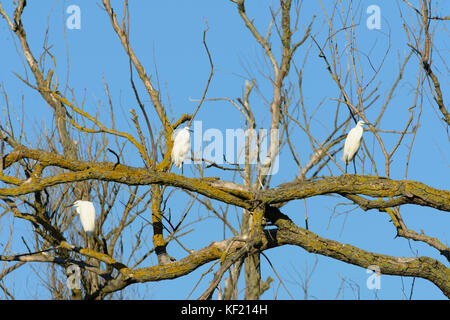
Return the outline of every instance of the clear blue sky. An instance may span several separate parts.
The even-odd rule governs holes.
[[[206,18],[209,27],[206,40],[214,62],[215,72],[207,98],[241,97],[245,79],[257,78],[260,93],[254,92],[251,101],[260,127],[268,128],[270,114],[263,98],[271,99],[271,85],[260,72],[267,70],[262,50],[243,23],[233,3],[223,0],[169,1],[130,1],[131,44],[153,82],[159,84],[163,104],[169,108],[169,115],[173,120],[193,111],[198,104],[191,100],[201,98],[209,72],[209,64],[202,42]],[[31,49],[37,58],[41,54],[46,28],[49,27],[48,42],[56,59],[60,91],[64,89],[67,80],[79,104],[85,98],[85,110],[93,112],[101,105],[100,117],[109,125],[109,113],[103,79],[108,83],[115,108],[117,124],[120,129],[135,133],[128,110],[132,108],[138,110],[129,81],[128,59],[105,13],[95,1],[46,1],[28,1],[23,19]],[[429,256],[449,265],[434,249],[422,244],[395,237],[396,232],[387,215],[373,210],[365,212],[352,206],[336,205],[349,202],[339,197],[326,196],[306,199],[310,230],[321,236],[379,253],[401,256]],[[311,270],[317,257],[318,264],[309,284],[309,299],[355,298],[374,299],[375,293],[366,287],[367,274],[365,269],[346,264],[326,257],[309,254],[300,247],[286,246],[264,252],[295,299],[304,299],[300,283],[305,270]],[[362,12],[356,34],[361,55],[369,55],[373,64],[378,65],[391,42],[385,63],[373,85],[378,85],[380,96],[367,116],[376,117],[398,73],[399,62],[408,52],[395,1],[375,1],[361,1],[358,13]],[[450,189],[450,152],[448,134],[438,120],[439,114],[431,96],[427,95],[424,99],[421,122],[410,161],[408,177],[442,189]],[[15,47],[12,34],[2,18],[0,25],[2,48],[0,52],[0,85],[8,94],[9,101],[20,119],[22,95],[25,115],[25,130],[32,144],[34,134],[38,134],[45,121],[49,127],[52,120],[50,110],[39,96],[23,84],[12,72],[25,76],[23,55]],[[313,44],[303,74],[304,99],[310,115],[322,100],[324,104],[315,114],[311,129],[316,139],[321,142],[330,132],[336,107],[337,90]],[[147,299],[185,299],[202,274],[210,268],[210,263],[179,279],[130,286],[125,291],[129,296]],[[407,121],[417,79],[417,58],[412,56],[404,79],[378,129],[401,130]],[[445,213],[423,207],[406,205],[400,209],[408,227],[418,232],[422,231],[448,245],[449,215]],[[220,130],[240,128],[244,122],[240,113],[228,103],[206,101],[195,119],[202,121],[203,131],[213,127]],[[15,283],[14,290],[18,298],[48,298],[48,294],[28,265],[9,276],[5,283]],[[196,226],[196,231],[185,237],[183,243],[191,249],[199,249],[224,238],[222,222],[211,218]],[[403,299],[402,288],[408,296],[414,279],[381,275],[381,288],[376,294],[379,299]],[[327,29],[320,6],[313,1],[303,1],[298,40],[314,14],[318,15],[313,28],[314,33],[321,32],[317,39],[322,43]],[[278,1],[247,1],[247,14],[255,20],[255,24],[264,35],[270,20],[269,5],[278,8]],[[286,147],[280,155],[280,170],[272,179],[271,187],[292,180],[298,171]],[[272,299],[276,291],[277,299],[291,299],[266,260],[262,256],[262,275],[265,280],[270,275],[275,281],[262,298]],[[413,299],[445,299],[439,289],[426,280],[415,279]],[[411,139],[407,137],[392,165],[391,179],[404,179],[404,164]],[[381,30],[367,30],[365,22],[367,18],[366,7],[376,3],[381,9]],[[81,28],[76,30],[65,29],[66,7],[77,4],[81,10]],[[311,148],[306,136],[296,128],[295,143],[303,165],[309,160]],[[300,200],[287,204],[282,211],[303,227],[304,203]],[[366,132],[364,138],[383,174],[384,160],[374,136]],[[448,55],[447,35],[441,25],[436,31],[436,42],[442,56]],[[206,288],[213,275],[209,272],[189,298],[197,298]],[[297,52],[293,60],[300,67],[310,44],[310,39]],[[168,253],[181,260],[186,254],[175,242],[168,246]],[[195,206],[189,215],[189,221],[209,215],[202,206]],[[178,215],[185,207],[183,201],[171,201],[172,215]],[[0,220],[0,242],[4,241],[8,231],[5,217]],[[443,70],[437,74],[444,79],[441,83],[444,96],[448,90],[448,73]],[[389,149],[395,145],[392,134],[381,134]],[[147,107],[151,108],[150,102],[136,76],[136,82]],[[112,1],[113,6],[121,19],[122,1]],[[275,54],[279,53],[279,40],[275,34],[272,42]],[[365,174],[374,174],[370,162],[366,159]],[[30,226],[16,221],[15,227],[30,231]],[[362,59],[363,68],[370,78],[370,65]],[[128,164],[141,165],[140,159],[130,157]],[[330,164],[333,175],[340,175],[336,165]],[[233,217],[242,210],[231,208],[228,213]],[[156,258],[152,257],[143,264],[150,265],[156,264]],[[8,13],[12,14],[10,3],[2,2]],[[293,69],[290,79],[296,86],[296,75]],[[187,199],[178,192],[173,199]],[[207,173],[213,176],[219,173],[211,168]],[[192,171],[185,167],[184,173],[192,177]],[[157,125],[158,119],[153,113],[152,124]],[[33,268],[45,270],[44,266],[33,264]],[[2,96],[0,107],[3,116],[4,101]],[[67,47],[70,68],[67,73]],[[358,174],[362,164],[358,159]],[[442,63],[436,54],[436,63]],[[124,241],[133,235],[124,235]],[[16,239],[18,249],[21,240]]]

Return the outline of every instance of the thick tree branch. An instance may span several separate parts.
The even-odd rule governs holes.
[[[255,207],[258,203],[275,204],[297,199],[302,199],[320,195],[335,193],[345,196],[350,195],[362,195],[379,198],[384,197],[390,198],[402,197],[395,204],[415,204],[434,208],[445,211],[450,211],[450,191],[437,189],[417,181],[394,180],[382,177],[349,175],[344,175],[336,177],[326,177],[312,181],[306,181],[295,183],[291,183],[286,187],[271,189],[258,193],[256,198],[244,189],[237,190],[231,189],[227,190],[226,184],[214,183],[223,186],[219,188],[212,186],[211,182],[220,180],[213,178],[190,178],[167,172],[161,172],[157,170],[149,170],[106,162],[89,162],[67,159],[57,154],[41,150],[33,150],[20,145],[6,156],[4,162],[5,169],[21,159],[27,158],[39,161],[44,168],[48,166],[55,166],[72,171],[49,177],[33,177],[19,186],[11,188],[0,188],[0,196],[17,196],[39,191],[45,188],[61,184],[88,180],[92,179],[106,181],[112,181],[132,185],[162,184],[181,188],[196,192],[217,200],[247,209]],[[392,200],[386,203],[386,207],[393,205]],[[371,201],[372,206],[377,202]]]
[[[268,218],[279,228],[276,236],[278,245],[287,244],[300,246],[309,252],[324,255],[338,260],[365,268],[367,268],[372,265],[376,265],[380,267],[380,273],[388,275],[395,275],[424,278],[432,282],[441,289],[444,294],[450,298],[450,270],[437,260],[427,257],[407,258],[409,257],[395,257],[387,255],[369,252],[351,245],[345,244],[332,240],[320,237],[312,232],[296,226],[287,216],[281,213],[278,209],[274,208],[273,210],[269,210]]]

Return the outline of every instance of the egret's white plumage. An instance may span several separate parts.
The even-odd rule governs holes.
[[[344,145],[344,149],[342,159],[346,166],[346,173],[347,171],[347,166],[354,158],[360,147],[363,133],[363,129],[364,121],[359,120],[355,127],[350,130],[348,134]],[[356,172],[356,166],[355,168],[355,174]]]
[[[181,168],[184,161],[188,156],[191,147],[190,134],[190,130],[189,126],[182,129],[177,131],[174,135],[174,143],[171,155],[172,160],[177,167]]]
[[[94,231],[95,227],[95,219],[96,217],[95,208],[92,202],[88,201],[80,200],[78,200],[74,202],[72,206],[76,207],[76,212],[79,214],[82,226],[87,235],[92,235]]]

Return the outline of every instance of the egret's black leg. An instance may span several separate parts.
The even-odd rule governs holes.
[[[182,171],[182,175],[184,175],[183,170],[183,166],[184,168],[183,163],[181,167]]]
[[[355,159],[353,159],[354,169],[354,174],[356,175],[357,174],[356,169],[355,163]]]
[[[347,175],[347,169],[348,163],[346,161],[345,172]]]

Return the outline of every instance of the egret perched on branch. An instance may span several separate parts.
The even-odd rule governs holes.
[[[344,145],[344,149],[342,159],[346,166],[345,170],[347,174],[347,165],[352,161],[353,161],[355,173],[356,175],[356,169],[355,162],[354,158],[360,147],[363,133],[363,129],[364,121],[359,120],[355,127],[350,130],[348,134]]]
[[[93,233],[95,228],[95,219],[96,217],[95,208],[92,202],[88,201],[78,200],[71,205],[72,206],[76,208],[76,212],[79,214],[81,222],[82,225],[84,230],[88,236],[92,236]]]
[[[174,143],[171,155],[172,160],[178,168],[182,168],[183,163],[188,156],[191,147],[190,134],[190,128],[191,127],[187,126],[182,129],[177,131],[174,135]]]

